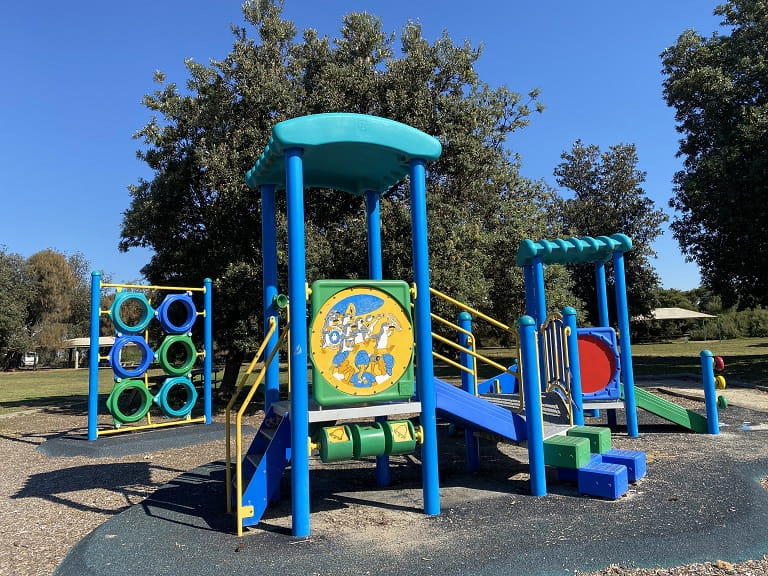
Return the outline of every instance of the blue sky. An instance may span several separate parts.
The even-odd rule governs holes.
[[[0,10],[0,46],[5,80],[0,95],[0,246],[26,257],[44,248],[83,253],[94,269],[102,269],[117,282],[140,281],[140,268],[148,261],[149,253],[141,249],[122,254],[117,251],[122,213],[129,207],[128,185],[152,175],[134,155],[140,144],[131,136],[149,120],[150,112],[140,104],[143,95],[154,90],[153,72],[161,69],[169,80],[184,84],[186,57],[202,62],[225,57],[233,43],[229,25],[243,23],[239,0],[136,0],[118,3],[83,0],[67,3],[45,0],[36,3],[8,2]],[[547,110],[509,140],[510,148],[522,155],[524,176],[554,184],[553,169],[577,139],[603,148],[620,143],[636,143],[640,169],[647,172],[646,192],[665,212],[672,192],[672,175],[680,168],[673,111],[663,104],[659,54],[686,29],[693,28],[706,36],[718,29],[719,19],[711,13],[719,2],[710,0],[646,0],[637,3],[612,0],[524,0],[459,2],[455,0],[285,0],[284,16],[295,21],[300,30],[311,27],[334,38],[337,34],[343,14],[364,10],[381,17],[385,31],[398,32],[409,19],[419,21],[430,40],[446,29],[454,41],[485,46],[477,68],[482,80],[494,86],[504,84],[520,94],[538,87]],[[698,267],[684,261],[668,230],[655,245],[659,258],[653,262],[666,288],[691,289],[700,284]]]

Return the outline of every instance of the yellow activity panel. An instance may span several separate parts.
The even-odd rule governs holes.
[[[409,400],[414,394],[414,374],[413,363],[414,337],[410,312],[410,291],[407,283],[401,281],[319,280],[312,285],[311,296],[312,319],[309,337],[309,349],[313,367],[313,395],[316,402],[324,406],[368,402]]]

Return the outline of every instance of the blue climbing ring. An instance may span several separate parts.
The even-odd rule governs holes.
[[[164,381],[158,393],[155,397],[154,401],[160,408],[166,417],[186,417],[192,410],[198,399],[198,392],[188,377],[178,377],[169,378]],[[186,391],[186,399],[182,406],[174,409],[169,403],[168,397],[171,390],[182,386]]]
[[[157,360],[163,370],[166,374],[170,374],[178,376],[189,374],[197,359],[197,351],[190,336],[186,335],[170,335],[165,337],[157,351]],[[178,348],[178,344],[184,349],[185,355],[183,362],[176,364],[170,361],[168,357],[169,352],[172,347]]]
[[[139,377],[145,373],[154,359],[155,354],[142,336],[131,335],[117,337],[109,353],[109,362],[117,378],[126,379]],[[121,354],[124,347],[130,344],[137,346],[141,354],[141,359],[137,366],[130,368],[123,366],[121,362]]]
[[[109,311],[110,316],[117,332],[123,334],[139,334],[145,331],[151,320],[155,317],[155,312],[144,294],[140,292],[123,292],[117,293]],[[139,305],[141,309],[141,315],[139,321],[133,325],[128,324],[121,316],[121,311],[124,305],[129,301],[133,301]]]
[[[157,309],[156,314],[164,332],[168,334],[184,334],[189,332],[196,321],[197,315],[197,310],[189,292],[179,294],[168,294]],[[173,305],[177,310],[180,306],[186,311],[186,317],[182,323],[176,325],[169,317],[169,311]]]

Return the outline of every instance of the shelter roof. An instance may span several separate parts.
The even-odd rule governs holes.
[[[282,190],[286,185],[285,154],[289,149],[302,148],[303,187],[329,188],[362,195],[370,190],[383,194],[409,174],[411,160],[417,158],[426,162],[439,158],[443,147],[436,138],[408,125],[384,118],[368,115],[348,113],[327,113],[300,117],[278,123],[273,127],[272,136],[260,157],[246,175],[246,183],[252,188],[264,185],[273,185]]]
[[[657,308],[651,311],[651,315],[649,316],[636,317],[635,320],[678,320],[685,319],[708,318],[714,318],[717,316],[708,314],[676,307],[671,307],[667,308]]]
[[[86,338],[79,338],[69,339],[64,341],[64,348],[82,348],[90,346],[90,338],[84,337]],[[115,342],[115,337],[111,336],[103,336],[99,338],[99,346],[104,347],[109,346],[113,346]]]

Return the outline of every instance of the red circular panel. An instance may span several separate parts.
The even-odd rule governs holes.
[[[590,335],[579,335],[578,344],[582,389],[582,393],[592,393],[600,391],[610,383],[616,371],[616,360],[614,352],[609,344],[597,337]]]

